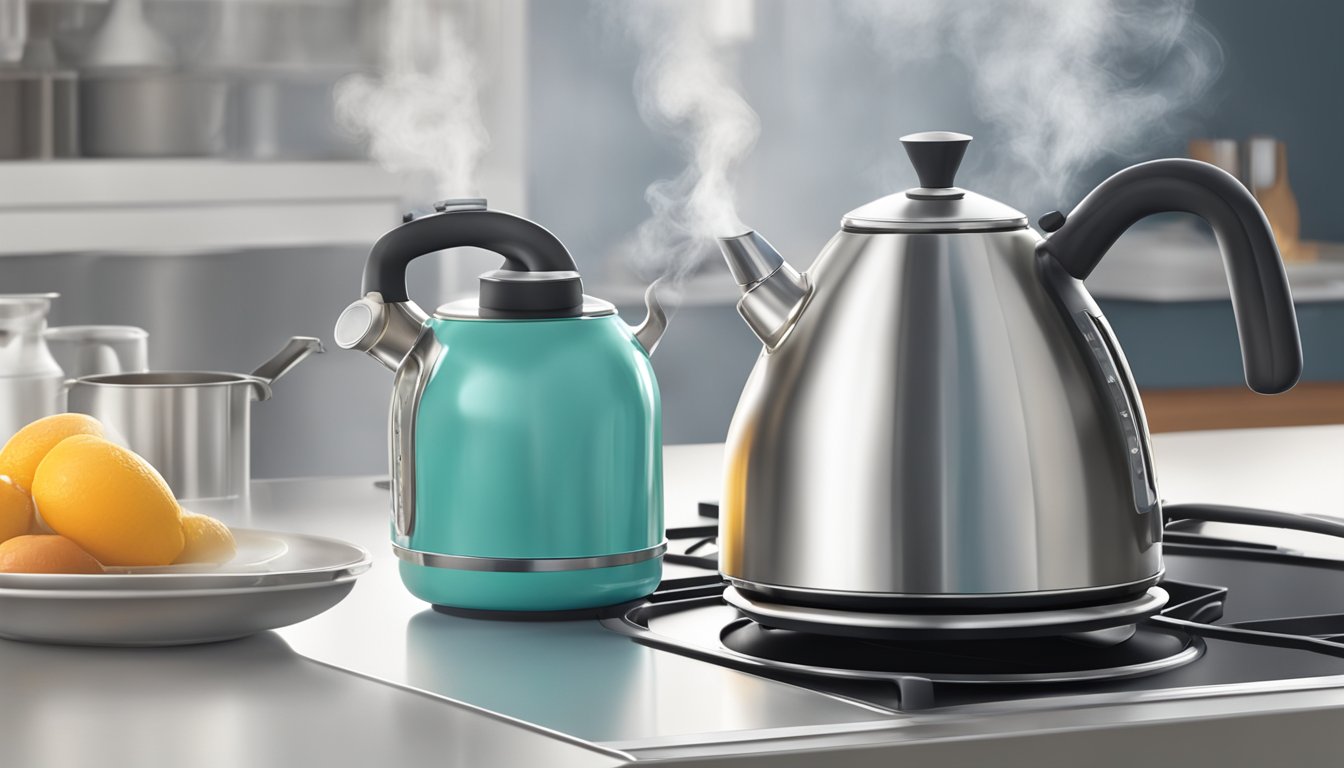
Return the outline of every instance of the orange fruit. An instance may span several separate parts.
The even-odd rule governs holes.
[[[179,506],[166,482],[150,464],[133,452],[98,436],[79,435],[67,438],[51,449],[38,467],[33,483],[33,498],[42,521],[56,533],[69,538],[106,566],[146,566],[171,564],[181,552],[185,543]]]
[[[12,436],[0,451],[0,474],[6,475],[21,488],[31,491],[37,467],[52,448],[66,438],[75,435],[90,435],[103,436],[103,427],[95,418],[83,414],[65,413],[45,417],[29,423]]]
[[[233,558],[236,552],[236,545],[232,532],[223,522],[211,517],[183,511],[181,521],[185,539],[185,546],[174,563],[207,563],[222,564]]]
[[[57,535],[22,535],[0,543],[0,573],[38,573],[49,574],[62,573],[85,574],[103,573],[103,569],[97,560],[68,538]]]
[[[14,484],[9,477],[0,474],[0,542],[29,533],[34,523],[33,502],[28,492]]]

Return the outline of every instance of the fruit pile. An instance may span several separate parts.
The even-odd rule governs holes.
[[[235,543],[230,529],[218,520],[183,510],[158,472],[143,457],[106,439],[99,421],[81,414],[60,414],[37,420],[20,430],[0,450],[0,573],[102,573],[105,566],[157,566],[187,563],[224,563],[235,555]]]

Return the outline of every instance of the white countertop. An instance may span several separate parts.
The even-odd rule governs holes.
[[[711,739],[721,744],[753,739],[746,753],[771,750],[771,734],[806,734],[804,723],[831,723],[869,745],[918,738],[921,750],[953,735],[946,724],[912,718],[899,721],[838,699],[630,643],[592,623],[521,625],[452,619],[434,614],[401,588],[386,538],[385,493],[372,487],[373,477],[258,481],[250,508],[227,511],[229,522],[333,535],[359,542],[375,553],[375,564],[345,601],[321,616],[287,629],[231,643],[168,649],[88,649],[0,642],[0,766],[155,766],[520,765],[531,760],[550,765],[617,765],[631,756],[657,757],[659,745]],[[1344,515],[1344,426],[1161,435],[1154,440],[1160,482],[1164,498]],[[668,525],[696,523],[695,502],[717,498],[721,446],[669,446],[666,455]],[[1137,706],[1115,715],[1125,722],[1096,721],[1096,712],[1051,713],[1054,732],[1195,717],[1215,719],[1249,711],[1227,699]],[[1005,715],[975,721],[981,735],[1008,737],[1045,726],[1038,718]],[[1304,710],[1339,700],[1339,692],[1328,690],[1275,700]],[[1027,764],[1033,747],[1026,745],[1005,764]]]

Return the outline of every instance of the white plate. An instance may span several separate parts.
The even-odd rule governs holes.
[[[235,529],[240,551],[234,562],[206,570],[177,566],[153,569],[148,572],[92,574],[0,574],[0,637],[16,640],[82,645],[150,646],[201,643],[231,639],[293,624],[320,614],[340,602],[371,563],[368,553],[358,546],[317,536]]]
[[[132,574],[197,573],[217,573],[222,570],[233,572],[266,572],[269,564],[288,553],[288,544],[285,538],[274,533],[247,529],[231,529],[235,539],[236,551],[232,560],[222,564],[208,564],[202,563],[161,566],[105,567],[105,573]]]
[[[46,589],[103,591],[119,590],[211,589],[272,586],[333,580],[350,569],[366,570],[370,556],[362,548],[334,539],[308,535],[236,528],[233,532],[239,549],[234,559],[222,565],[197,564],[153,567],[110,568],[103,574],[42,574],[0,573],[0,589]]]

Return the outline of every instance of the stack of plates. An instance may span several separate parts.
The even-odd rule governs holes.
[[[350,592],[356,578],[370,567],[370,554],[358,546],[323,537],[245,529],[233,529],[238,548],[236,558],[224,565],[189,565],[135,568],[109,568],[105,574],[0,574],[0,637],[17,640],[85,645],[149,646],[200,643],[233,639],[303,621],[334,606]]]

